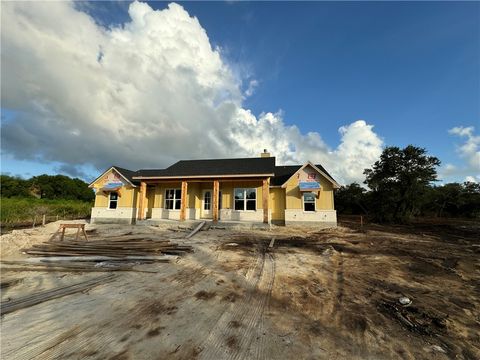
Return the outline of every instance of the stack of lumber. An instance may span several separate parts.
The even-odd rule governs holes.
[[[51,241],[46,243],[34,245],[31,248],[23,250],[26,254],[38,256],[102,256],[112,258],[127,258],[157,255],[182,255],[186,252],[192,252],[192,246],[183,246],[170,242],[169,240],[157,239],[144,235],[129,235],[127,236],[121,236],[106,238],[90,238],[89,241],[80,240],[58,241]]]
[[[43,271],[94,272],[126,271],[157,272],[150,270],[139,270],[135,268],[136,265],[155,262],[169,262],[172,258],[192,251],[192,246],[181,246],[164,239],[161,239],[150,234],[127,234],[123,236],[90,238],[88,242],[84,240],[51,240],[45,243],[33,245],[31,248],[22,250],[25,253],[36,257],[18,261],[0,261],[0,271]]]

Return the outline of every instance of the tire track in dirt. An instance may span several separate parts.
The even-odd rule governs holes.
[[[271,271],[270,276],[265,277],[269,281],[266,285],[267,290],[264,298],[265,302],[261,315],[259,323],[256,328],[257,330],[257,337],[253,340],[260,339],[259,343],[255,347],[255,356],[252,358],[259,359],[267,359],[265,352],[266,344],[268,336],[266,335],[267,331],[265,325],[265,310],[268,310],[275,279],[275,260],[273,255],[267,252],[267,265],[266,269]]]
[[[240,311],[244,310],[245,305],[243,304],[251,297],[252,291],[256,288],[262,272],[263,272],[264,260],[263,254],[259,254],[259,256],[256,256],[254,266],[250,267],[246,272],[244,284],[246,291],[246,296],[240,301],[229,305],[218,317],[216,321],[212,326],[209,335],[204,341],[202,345],[203,350],[200,357],[202,359],[209,359],[214,360],[226,358],[226,351],[225,347],[226,341],[231,338],[225,335],[231,332],[231,325],[234,324],[232,318],[241,316]],[[230,347],[237,344],[230,343]]]
[[[219,326],[217,324],[225,317],[225,313],[230,309],[234,308],[235,304],[231,303],[226,303],[219,311],[213,312],[213,315],[208,317],[202,321],[197,322],[188,328],[188,332],[194,336],[198,336],[198,334],[209,333],[211,338],[211,329],[214,329]],[[255,279],[255,272],[260,264],[261,258],[257,256],[251,259],[249,267],[245,270],[243,285],[247,287],[249,283]],[[187,347],[182,346],[175,355],[175,358],[184,359],[191,357],[191,349]],[[206,340],[196,347],[201,354],[206,348],[212,345],[207,345]],[[199,303],[198,308],[202,307],[202,303]]]
[[[220,317],[203,344],[204,351],[201,353],[200,358],[213,360],[224,359],[251,359],[253,358],[262,359],[266,358],[263,349],[265,340],[263,322],[264,313],[270,297],[274,281],[275,271],[275,265],[273,256],[269,253],[265,253],[265,248],[261,248],[258,252],[255,266],[248,271],[245,285],[246,289],[246,296],[241,300],[231,305]],[[252,351],[252,345],[256,339],[258,340]]]
[[[118,345],[119,336],[114,333],[105,332],[101,330],[113,326],[120,329],[124,328],[126,332],[142,319],[147,324],[151,322],[151,318],[145,318],[147,307],[156,302],[161,304],[160,300],[151,295],[144,298],[139,298],[137,304],[127,311],[122,312],[122,316],[101,320],[93,325],[90,321],[84,321],[77,323],[75,327],[52,333],[52,338],[45,341],[32,341],[31,345],[2,352],[6,359],[56,359],[64,358],[65,354],[79,354],[87,348],[93,348],[98,355],[104,350],[107,354]],[[148,281],[139,283],[137,278],[132,278],[121,282],[114,282],[107,285],[110,291],[114,292],[119,289],[128,289],[133,292],[137,292],[144,288],[148,293],[152,290]],[[204,272],[205,267],[197,267],[183,271],[177,282],[183,285],[189,285],[209,275]],[[39,321],[31,323],[31,329],[36,328],[40,329],[60,321],[54,318],[46,319],[40,314],[48,314],[56,304],[52,303],[40,307]],[[156,291],[167,291],[171,286],[171,281],[175,280],[175,276],[161,277],[162,285],[157,284]],[[80,308],[93,300],[88,298],[72,298],[73,303],[77,303]],[[184,291],[178,294],[177,298],[186,298],[190,296],[190,287],[186,286]],[[68,301],[59,306],[67,306]],[[166,301],[163,297],[162,302]]]

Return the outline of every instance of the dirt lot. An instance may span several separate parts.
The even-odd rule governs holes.
[[[334,230],[311,231],[280,227],[269,231],[225,230],[221,229],[202,231],[189,240],[184,240],[185,232],[173,232],[165,228],[100,225],[86,227],[106,236],[130,232],[155,234],[178,243],[192,245],[195,251],[172,262],[139,265],[135,268],[154,272],[116,272],[113,280],[87,291],[52,300],[2,316],[1,331],[1,359],[12,359],[320,359],[480,359],[480,225],[472,223],[422,224],[392,227],[369,225],[365,232],[348,223]],[[21,271],[2,271],[2,280],[19,280],[1,292],[2,302],[41,290],[104,275],[100,273]],[[2,260],[23,257],[17,249],[23,243],[29,245],[46,240],[56,228],[56,223],[43,229],[19,231],[1,238]],[[404,307],[397,300],[403,296],[411,298],[411,305]],[[274,247],[268,247],[274,237]]]

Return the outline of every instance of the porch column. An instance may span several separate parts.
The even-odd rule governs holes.
[[[262,197],[263,217],[263,221],[264,223],[268,223],[269,219],[269,189],[270,179],[268,178],[263,180],[262,189]]]
[[[218,221],[219,215],[218,217],[219,207],[219,182],[218,180],[214,180],[213,183],[213,221],[216,222]]]
[[[139,202],[139,207],[138,220],[143,220],[145,217],[144,211],[145,207],[146,197],[146,192],[147,188],[146,186],[146,182],[141,182],[140,184],[140,188],[139,197],[140,195]]]
[[[188,185],[187,181],[182,181],[181,192],[181,203],[180,216],[180,220],[183,221],[186,219],[186,213],[187,193]]]

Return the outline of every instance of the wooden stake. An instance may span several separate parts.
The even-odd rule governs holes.
[[[271,240],[270,245],[269,243],[269,248],[272,248],[274,246],[275,238],[274,236]]]
[[[44,213],[42,220],[42,226],[45,226],[46,222],[46,216]]]

